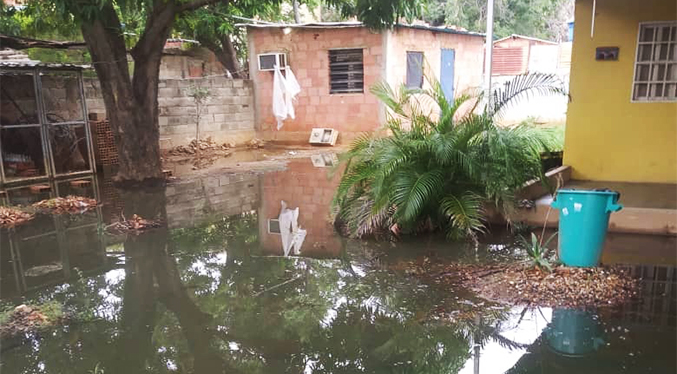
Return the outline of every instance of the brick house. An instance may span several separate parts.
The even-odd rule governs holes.
[[[348,141],[363,132],[376,130],[386,119],[384,106],[369,91],[370,87],[381,80],[396,86],[403,84],[420,87],[423,83],[422,66],[428,66],[431,73],[441,79],[446,94],[451,97],[482,84],[484,34],[447,28],[416,25],[400,25],[391,30],[373,32],[358,22],[341,22],[337,23],[291,24],[247,24],[250,72],[254,87],[257,131],[264,139],[282,142],[307,143],[312,127],[330,127],[339,131],[339,143]],[[283,128],[278,132],[272,110],[273,72],[259,70],[259,54],[282,53],[298,80],[302,90],[295,105],[296,118],[286,120]]]

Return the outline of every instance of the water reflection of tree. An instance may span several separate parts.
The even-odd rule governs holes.
[[[100,362],[107,372],[156,373],[175,371],[186,373],[299,373],[310,367],[315,373],[380,372],[416,373],[453,373],[459,370],[470,356],[470,345],[473,338],[488,339],[492,334],[483,330],[501,317],[486,320],[483,326],[429,322],[428,313],[441,300],[430,289],[373,265],[358,253],[347,254],[343,259],[334,261],[293,258],[249,258],[245,249],[252,245],[251,234],[256,232],[256,217],[239,217],[240,224],[221,219],[197,229],[170,232],[160,229],[128,238],[125,244],[125,276],[123,282],[107,282],[100,277],[89,280],[81,293],[91,300],[91,313],[101,318],[80,326],[72,325],[55,332],[52,338],[35,341],[40,348],[29,358],[23,358],[26,368],[42,363],[49,372],[86,372]],[[146,217],[164,216],[164,194],[160,192],[126,196],[126,211],[135,211]],[[18,358],[13,356],[17,370],[7,370],[19,373]],[[104,318],[101,311],[111,314]]]

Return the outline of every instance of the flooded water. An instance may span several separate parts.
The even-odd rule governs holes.
[[[15,230],[0,232],[0,292],[3,308],[24,303],[38,305],[53,301],[63,305],[68,317],[62,326],[5,339],[0,344],[0,373],[474,373],[675,373],[677,344],[677,283],[674,264],[628,263],[628,268],[643,280],[643,300],[611,310],[592,310],[508,308],[479,299],[469,291],[424,284],[407,275],[405,264],[427,258],[437,261],[498,261],[523,256],[507,234],[484,238],[478,248],[466,243],[451,243],[435,237],[410,239],[396,244],[346,240],[336,236],[328,219],[330,202],[338,176],[304,158],[290,162],[286,170],[259,174],[227,174],[177,181],[161,191],[121,192],[103,180],[86,183],[63,182],[56,190],[25,189],[6,192],[3,203],[26,204],[53,194],[75,193],[99,198],[105,205],[82,216],[43,216]],[[298,223],[307,233],[298,256],[284,257],[277,221],[282,200],[299,209]],[[132,214],[166,219],[167,227],[134,236],[105,236],[105,224]],[[449,319],[439,319],[439,310],[448,311]],[[620,259],[631,258],[624,247]]]

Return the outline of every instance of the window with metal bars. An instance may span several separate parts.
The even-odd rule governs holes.
[[[656,22],[640,24],[633,83],[632,101],[638,102],[657,101],[677,101],[677,21],[670,22]]]
[[[338,49],[336,50],[329,50],[329,68],[330,94],[353,93],[364,93],[364,77],[363,54],[363,49]]]

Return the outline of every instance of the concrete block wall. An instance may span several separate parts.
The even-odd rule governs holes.
[[[169,185],[166,190],[166,205],[169,228],[188,227],[194,226],[204,222],[215,215],[233,215],[258,209],[260,202],[260,175],[255,174],[240,173],[214,176],[207,176],[178,181]]]
[[[264,139],[285,142],[308,142],[312,127],[330,127],[339,130],[339,143],[344,143],[363,132],[377,129],[381,122],[381,106],[376,97],[369,92],[369,88],[383,78],[384,59],[383,40],[382,34],[372,32],[365,28],[303,29],[293,28],[287,33],[281,28],[248,28],[248,39],[251,77],[255,86],[257,122],[257,128]],[[301,91],[295,104],[296,118],[286,120],[282,129],[278,132],[272,111],[273,73],[266,71],[258,71],[257,53],[282,52],[287,54],[288,61],[301,87]],[[328,50],[337,48],[362,48],[364,68],[364,93],[338,94],[330,94]]]
[[[172,53],[165,52],[161,60],[160,73],[160,79],[185,78],[197,78],[205,76],[209,76],[223,74],[224,70],[222,66],[217,60],[214,54],[210,51],[204,48],[195,48],[187,52],[180,50],[170,50]],[[190,52],[190,55],[185,54]]]
[[[250,140],[256,136],[254,117],[254,109],[253,86],[251,80],[229,79],[225,77],[212,77],[210,78],[162,79],[159,83],[159,123],[161,140],[160,144],[162,148],[169,148],[188,143],[195,138],[195,116],[196,110],[194,102],[188,95],[191,86],[207,87],[211,92],[212,96],[203,112],[200,126],[201,138],[211,137],[216,143],[229,142],[240,144]],[[93,112],[105,112],[105,107],[100,91],[98,80],[89,78],[85,83],[85,95],[87,99],[88,111]]]
[[[391,86],[396,87],[406,82],[407,64],[406,56],[408,51],[414,51],[423,52],[425,62],[429,68],[429,73],[439,79],[441,62],[441,49],[455,49],[454,78],[454,91],[456,95],[466,92],[472,91],[481,86],[483,70],[484,36],[456,34],[400,27],[391,31],[387,40],[387,72],[388,82]]]

